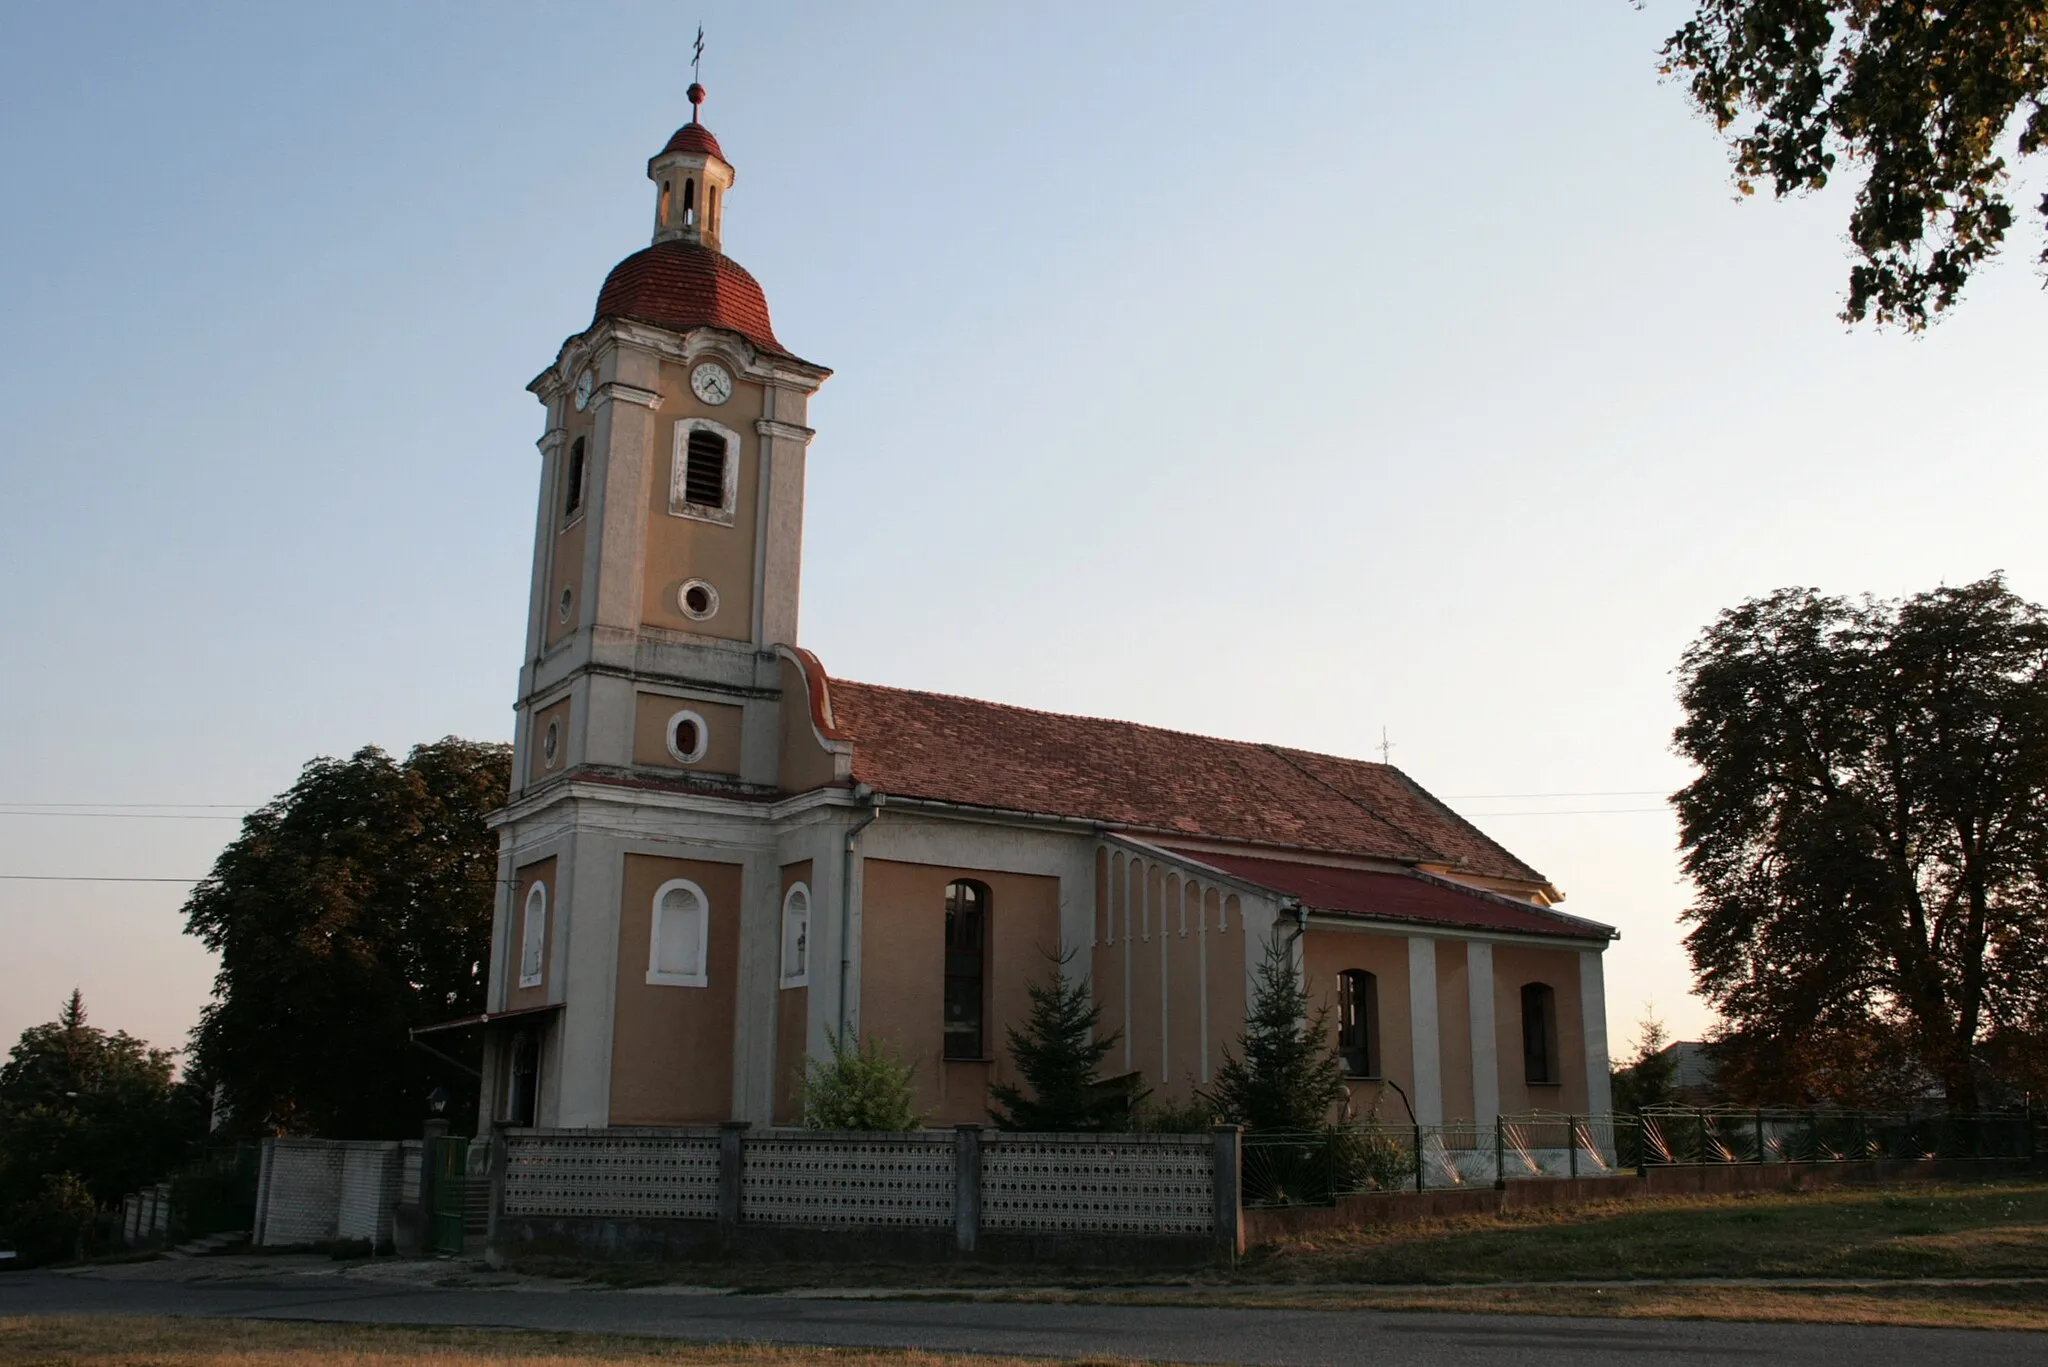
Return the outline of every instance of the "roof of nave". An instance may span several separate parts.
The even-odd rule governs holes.
[[[832,679],[829,684],[831,716],[839,732],[853,742],[853,778],[887,794],[1082,819],[1130,829],[1417,863],[1442,863],[1472,875],[1541,883],[1541,876],[1393,767],[1281,747],[1200,736],[1122,721],[1051,713],[970,699]]]
[[[625,258],[606,276],[592,322],[609,317],[628,319],[682,333],[698,327],[714,327],[737,333],[762,350],[783,356],[791,356],[774,335],[764,291],[752,275],[728,257],[700,243],[674,239],[653,244]]]
[[[1310,911],[1507,932],[1599,940],[1613,939],[1612,928],[1506,896],[1420,873],[1337,867],[1229,853],[1171,850],[1175,854],[1284,895],[1295,897]]]

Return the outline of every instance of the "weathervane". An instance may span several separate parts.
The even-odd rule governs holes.
[[[701,62],[705,48],[705,37],[701,22],[696,35],[693,51],[692,68],[693,80],[687,91],[687,96],[692,106],[692,123],[699,123],[698,112],[706,93],[701,83]]]

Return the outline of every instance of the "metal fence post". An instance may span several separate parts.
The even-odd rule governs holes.
[[[742,1121],[727,1121],[720,1124],[720,1187],[718,1220],[720,1225],[730,1229],[741,1221],[743,1205],[744,1140],[751,1123]]]
[[[1504,1151],[1504,1118],[1497,1114],[1495,1122],[1496,1190],[1505,1190]]]
[[[1757,1162],[1760,1166],[1766,1162],[1767,1154],[1762,1113],[1760,1109],[1754,1113],[1754,1130],[1757,1153]]]
[[[1214,1236],[1219,1250],[1226,1252],[1233,1263],[1243,1250],[1242,1197],[1242,1127],[1234,1125],[1217,1125],[1212,1127],[1213,1155]]]
[[[1415,1189],[1418,1194],[1425,1190],[1423,1138],[1422,1127],[1419,1123],[1413,1126],[1414,1140],[1414,1173]]]
[[[1567,1114],[1567,1124],[1568,1174],[1574,1181],[1578,1176],[1578,1128],[1576,1115]]]
[[[977,1252],[981,1218],[983,1127],[973,1122],[955,1125],[955,1218],[956,1248],[963,1253]]]
[[[1697,1116],[1698,1144],[1696,1162],[1703,1166],[1708,1160],[1708,1121],[1705,1111],[1700,1111]]]

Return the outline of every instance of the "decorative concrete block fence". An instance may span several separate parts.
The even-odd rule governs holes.
[[[1228,1127],[1197,1135],[1010,1134],[976,1127],[888,1134],[762,1131],[735,1124],[712,1130],[509,1130],[493,1140],[491,1253],[498,1257],[551,1253],[587,1256],[689,1256],[717,1252],[781,1257],[832,1256],[846,1250],[872,1256],[1115,1259],[1141,1250],[1155,1259],[1195,1262],[1237,1247],[1239,1131]]]

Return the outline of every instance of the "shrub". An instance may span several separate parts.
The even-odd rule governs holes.
[[[829,1034],[830,1060],[808,1062],[804,1093],[804,1124],[809,1130],[895,1132],[916,1128],[922,1118],[914,1111],[914,1066],[900,1061],[886,1045],[870,1037],[859,1039],[851,1047],[843,1035]]]

